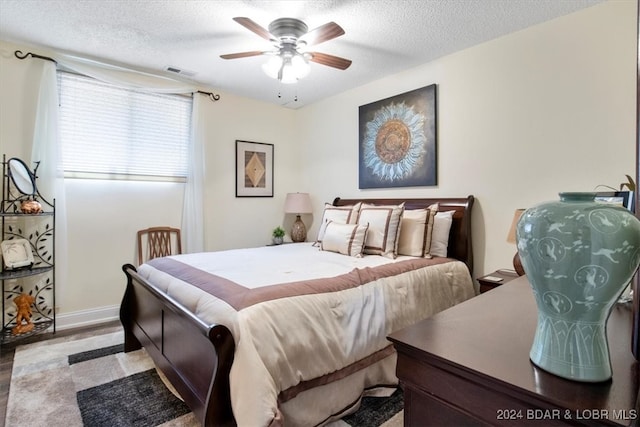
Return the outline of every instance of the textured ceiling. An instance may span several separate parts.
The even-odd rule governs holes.
[[[603,0],[446,0],[396,1],[334,0],[294,1],[109,0],[0,0],[0,40],[39,46],[164,74],[168,65],[194,74],[190,79],[212,89],[296,108],[486,41],[597,4]],[[266,76],[261,69],[265,56],[230,60],[220,59],[221,54],[255,50],[269,50],[273,47],[265,40],[233,21],[238,16],[248,17],[265,28],[277,17],[291,17],[303,19],[311,30],[332,20],[343,27],[347,34],[316,46],[312,50],[348,58],[353,61],[351,67],[343,71],[316,64],[311,64],[311,74],[295,85],[284,85]]]

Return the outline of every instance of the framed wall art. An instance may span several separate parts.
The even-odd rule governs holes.
[[[437,184],[436,130],[436,84],[428,86],[368,104],[359,107],[359,189],[422,186],[433,186]]]
[[[273,197],[274,144],[236,140],[236,197]]]
[[[4,260],[4,263],[7,269],[14,269],[22,267],[30,266],[34,264],[34,259],[30,244],[26,239],[13,239],[9,240],[1,241],[2,256]]]

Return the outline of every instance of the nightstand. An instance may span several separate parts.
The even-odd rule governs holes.
[[[503,284],[515,279],[519,277],[517,273],[512,270],[501,269],[493,272],[477,279],[480,285],[480,293],[483,293],[493,289]]]

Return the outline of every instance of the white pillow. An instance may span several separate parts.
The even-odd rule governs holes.
[[[398,255],[404,255],[422,257],[429,253],[431,243],[434,218],[438,209],[438,204],[433,204],[427,208],[411,210],[404,210],[401,220],[400,232],[398,239]]]
[[[446,257],[448,252],[448,247],[449,235],[452,223],[452,218],[455,211],[451,210],[450,211],[438,212],[435,216],[431,243],[430,254],[433,256]]]
[[[341,206],[337,207],[327,203],[325,206],[315,245],[320,244],[325,233],[326,227],[329,221],[333,221],[345,224],[357,224],[358,213],[361,207],[361,203],[349,206]]]
[[[362,256],[365,241],[368,227],[367,225],[351,224],[343,224],[332,221],[329,221],[325,228],[324,236],[319,248],[324,251],[329,251],[351,256],[358,257]]]
[[[360,210],[358,217],[358,224],[368,224],[369,228],[367,232],[364,253],[369,254],[381,255],[386,257],[393,258],[397,257],[397,245],[400,228],[400,222],[404,208],[404,203],[396,206],[383,206],[363,205]]]

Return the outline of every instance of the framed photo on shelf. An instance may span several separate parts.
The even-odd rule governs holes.
[[[236,140],[236,197],[273,197],[273,193],[274,145],[265,143]]]
[[[12,239],[3,241],[2,240],[1,247],[4,263],[7,269],[12,269],[29,266],[33,264],[34,260],[30,244],[26,239]]]
[[[611,191],[609,192],[597,192],[596,195],[595,200],[599,202],[607,203],[616,205],[621,206],[627,209],[632,212],[635,212],[634,192],[630,191]]]

